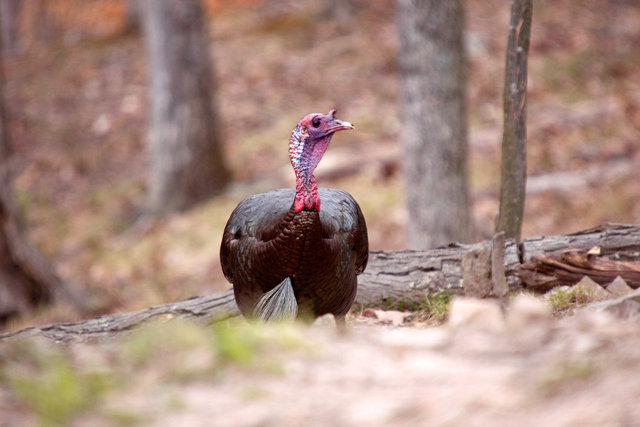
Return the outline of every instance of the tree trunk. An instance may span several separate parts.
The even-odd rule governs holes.
[[[18,211],[13,195],[11,185],[12,175],[10,158],[11,154],[11,146],[7,115],[4,100],[4,73],[1,54],[0,56],[0,325],[12,317],[17,316],[30,310],[39,305],[51,303],[55,300],[74,301],[73,297],[47,260],[29,243],[18,215]]]
[[[533,275],[534,282],[524,281],[520,278],[536,272],[530,265],[540,259],[546,259],[560,251],[575,253],[578,249],[588,251],[602,262],[593,262],[594,270],[581,265],[580,275],[569,277],[561,284],[573,284],[584,275],[593,276],[601,283],[610,281],[619,274],[633,287],[640,287],[640,226],[615,224],[606,224],[595,228],[568,235],[531,238],[521,242],[519,251],[513,240],[505,241],[499,233],[493,240],[471,245],[459,245],[420,251],[371,252],[367,270],[360,276],[356,304],[378,304],[387,299],[423,303],[426,296],[443,292],[479,296],[504,296],[506,287],[511,291],[538,286]],[[199,297],[135,312],[112,315],[70,324],[50,325],[1,334],[0,339],[36,336],[59,342],[86,342],[116,337],[149,320],[179,317],[211,322],[239,315],[231,289],[217,294]],[[623,259],[623,263],[612,263],[604,258]],[[609,273],[606,280],[603,272],[607,269]]]
[[[142,16],[142,12],[141,7],[144,5],[138,0],[126,0],[125,2],[126,12],[125,17],[124,32],[131,33],[135,33],[139,32],[141,26]]]
[[[10,56],[16,54],[19,49],[18,42],[17,20],[20,6],[20,0],[0,0],[0,26],[2,29],[2,50],[5,55]]]
[[[505,232],[506,237],[519,241],[523,219],[526,187],[526,145],[527,63],[532,16],[532,0],[513,0],[511,9],[510,28],[506,54],[505,81],[503,97],[504,111],[504,117],[502,147],[500,201],[496,230]]]
[[[187,208],[200,201],[219,192],[229,180],[229,173],[222,158],[222,146],[216,113],[213,102],[214,90],[214,78],[210,64],[209,43],[202,8],[199,0],[145,0],[142,9],[150,75],[151,108],[150,133],[150,167],[148,207],[152,213],[159,214]]]
[[[439,246],[454,241],[466,242],[472,240],[472,231],[467,183],[467,138],[465,96],[465,62],[463,40],[463,8],[461,0],[398,0],[398,25],[400,41],[399,63],[401,76],[402,114],[401,136],[405,150],[405,191],[409,216],[408,229],[408,239],[410,247],[419,249]]]
[[[61,30],[55,16],[52,11],[52,4],[46,0],[21,0],[22,7],[28,17],[28,28],[27,45],[36,44],[47,44],[58,43],[61,38]]]

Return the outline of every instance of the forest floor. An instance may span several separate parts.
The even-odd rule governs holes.
[[[251,325],[243,321],[227,322],[209,327],[173,320],[147,324],[124,338],[99,344],[73,344],[65,347],[27,337],[0,343],[0,425],[74,425],[311,426],[520,425],[524,426],[637,425],[640,419],[636,398],[640,391],[638,318],[622,320],[587,306],[559,319],[554,317],[547,301],[523,294],[512,301],[505,317],[497,301],[460,299],[453,300],[448,321],[440,326],[400,325],[396,321],[398,313],[386,313],[386,320],[369,321],[367,317],[352,317],[347,334],[337,334],[331,318],[312,325]]]
[[[84,314],[62,307],[46,309],[10,325],[8,329],[142,308],[228,288],[217,260],[222,229],[232,209],[245,195],[293,184],[285,148],[292,126],[307,112],[339,108],[339,116],[355,124],[356,130],[335,138],[316,174],[321,185],[346,189],[359,201],[367,218],[372,251],[406,248],[399,116],[393,2],[325,2],[350,5],[331,10],[315,1],[297,2],[211,2],[212,51],[218,80],[218,104],[224,129],[226,155],[235,180],[225,193],[188,211],[157,221],[140,216],[144,203],[146,167],[147,82],[143,44],[138,35],[95,26],[65,32],[44,47],[36,45],[6,62],[7,88],[17,171],[15,190],[31,238],[53,262],[63,277],[83,291],[91,309]],[[448,322],[407,321],[401,312],[353,310],[350,334],[342,336],[326,325],[261,328],[242,323],[205,329],[176,321],[141,329],[117,345],[55,347],[28,340],[1,344],[0,425],[31,425],[41,420],[79,425],[147,424],[240,425],[487,425],[636,425],[640,415],[633,399],[640,391],[637,322],[581,310],[571,314],[548,313],[548,303],[515,305],[503,321],[497,303],[477,301],[452,307]],[[640,18],[633,3],[621,0],[562,1],[535,2],[529,74],[528,135],[528,193],[523,236],[565,234],[606,221],[640,223]],[[502,120],[501,93],[509,9],[503,0],[466,2],[471,192],[478,240],[491,235],[498,202],[498,171]]]

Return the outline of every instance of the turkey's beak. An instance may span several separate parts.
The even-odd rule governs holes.
[[[354,126],[350,123],[349,122],[336,119],[334,119],[333,122],[332,126],[330,128],[328,133],[332,134],[338,131],[345,130],[354,129]]]

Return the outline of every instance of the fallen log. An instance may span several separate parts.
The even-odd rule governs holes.
[[[640,285],[640,252],[634,260],[618,260],[619,255],[599,257],[599,249],[596,245],[595,250],[570,249],[547,255],[538,255],[533,257],[533,261],[522,265],[519,277],[530,288],[544,291],[556,286],[576,283],[584,277],[588,276],[597,283],[603,286],[611,282],[620,275],[632,289],[637,289]]]
[[[212,322],[227,319],[239,315],[232,291],[228,290],[216,294],[191,298],[181,301],[158,306],[154,306],[138,311],[101,316],[93,319],[70,323],[51,324],[44,326],[27,328],[19,331],[0,334],[0,339],[35,336],[62,343],[77,342],[96,342],[125,334],[151,320],[169,320],[173,318],[182,318]]]
[[[597,246],[599,254],[592,252],[591,257],[607,257],[606,261],[625,260],[626,270],[615,270],[632,286],[636,284],[640,263],[640,225],[605,224],[594,228],[567,235],[528,238],[518,245],[497,235],[493,239],[475,244],[455,244],[430,250],[378,251],[371,252],[369,264],[365,272],[360,276],[356,304],[375,304],[387,299],[423,302],[426,296],[444,292],[455,294],[468,294],[479,297],[500,296],[526,288],[537,288],[536,279],[555,280],[552,284],[572,284],[584,275],[597,276],[602,269],[588,266],[601,266],[607,263],[582,262],[579,274],[571,276],[562,275],[561,271],[543,267],[540,260],[553,259],[560,251],[575,250],[588,251]],[[40,336],[56,342],[81,342],[98,341],[123,334],[151,319],[187,318],[211,322],[239,315],[231,290],[216,294],[202,296],[134,312],[110,315],[74,323],[49,325],[0,334],[0,339],[30,336]]]
[[[523,286],[538,291],[545,291],[560,285],[574,285],[586,275],[601,285],[608,284],[620,275],[633,289],[640,287],[640,236],[638,236],[638,226],[618,224],[605,224],[565,236],[555,236],[547,238],[527,240],[524,249],[525,256],[519,270],[518,275]]]

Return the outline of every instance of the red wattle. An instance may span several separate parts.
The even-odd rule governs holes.
[[[301,211],[305,208],[304,196],[300,194],[296,194],[296,196],[294,202],[294,211],[297,213]]]
[[[320,205],[320,199],[317,193],[317,185],[314,178],[306,186],[300,181],[297,186],[296,191],[294,202],[294,210],[296,213],[302,211],[303,209],[314,210],[314,209],[319,213]]]

